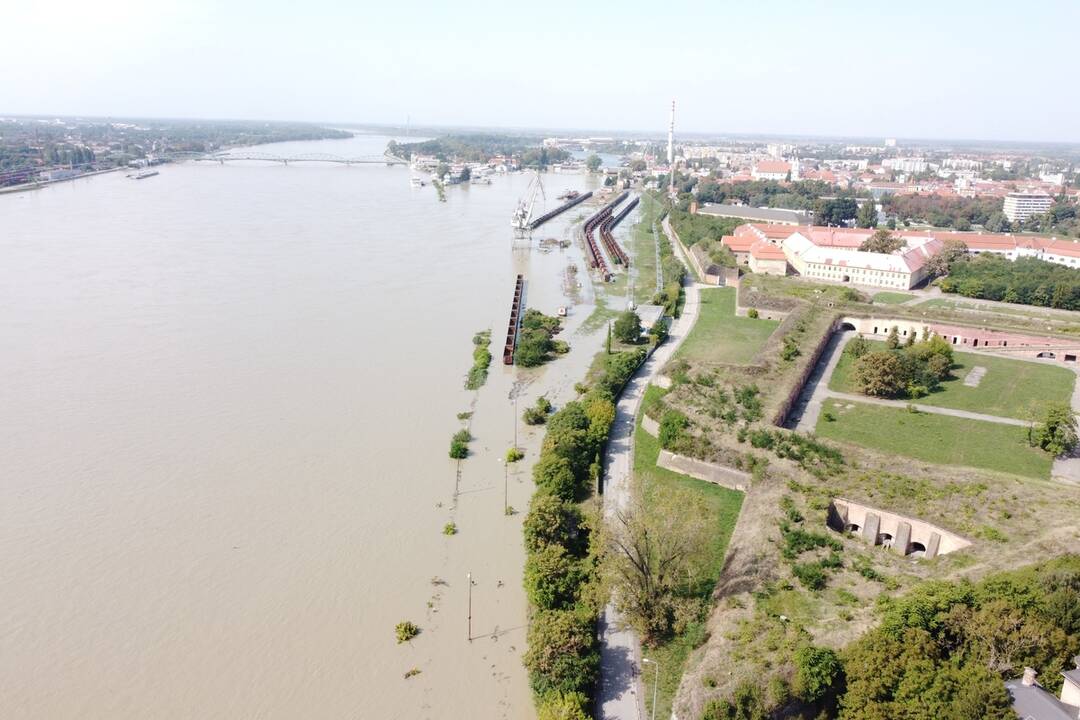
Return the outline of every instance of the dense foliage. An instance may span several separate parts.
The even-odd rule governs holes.
[[[943,292],[956,293],[968,297],[1080,311],[1080,270],[1033,258],[1021,258],[1011,261],[999,256],[985,254],[954,262],[947,277],[938,281]]]
[[[532,470],[537,489],[522,527],[527,555],[524,584],[532,610],[529,621],[528,646],[524,661],[535,693],[539,717],[579,720],[587,717],[586,711],[600,661],[594,625],[601,605],[596,591],[598,559],[591,524],[576,503],[590,495],[599,480],[603,448],[615,416],[614,398],[646,356],[644,349],[605,355],[604,367],[591,388],[550,416],[539,460]],[[551,406],[545,402],[540,412],[546,415]]]
[[[886,213],[896,216],[904,225],[913,222],[924,223],[943,228],[949,227],[959,230],[970,230],[973,225],[987,226],[996,212],[1003,219],[1001,212],[1003,202],[1001,198],[974,198],[944,197],[936,195],[890,194],[881,199]],[[996,232],[1009,229],[999,226],[987,229]]]
[[[854,359],[853,379],[863,394],[887,398],[920,398],[931,392],[950,374],[953,363],[952,346],[938,335],[914,343],[914,335],[909,335],[907,345],[900,348],[897,327],[890,331],[887,350],[871,351],[868,343],[860,338],[856,338],[849,342],[844,352]]]
[[[519,333],[517,347],[515,351],[515,362],[519,365],[525,367],[533,367],[544,363],[550,358],[552,353],[560,349],[553,336],[561,330],[560,323],[558,317],[548,316],[530,307],[523,316]]]
[[[473,134],[453,134],[429,140],[410,143],[389,142],[387,149],[388,154],[408,159],[416,155],[430,155],[444,161],[473,162],[483,163],[498,155],[517,157],[522,166],[543,168],[550,164],[564,162],[570,159],[570,152],[561,149],[544,147],[540,144],[541,138],[535,137],[477,133]]]

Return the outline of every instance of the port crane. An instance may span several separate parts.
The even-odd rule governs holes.
[[[516,237],[523,238],[531,228],[532,217],[538,191],[546,202],[546,197],[539,171],[537,171],[526,192],[528,201],[523,197],[519,202],[514,212],[511,223]]]

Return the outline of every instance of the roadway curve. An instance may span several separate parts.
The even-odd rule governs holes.
[[[632,377],[616,405],[616,415],[609,438],[605,466],[603,505],[605,518],[611,518],[615,510],[628,508],[631,492],[630,476],[633,454],[633,433],[636,417],[645,389],[681,344],[696,322],[699,312],[699,289],[704,286],[690,281],[689,274],[684,283],[686,298],[682,314],[671,325],[668,338],[638,370]],[[597,697],[597,716],[599,720],[640,720],[644,715],[644,701],[640,678],[641,655],[640,642],[631,629],[620,629],[619,617],[613,603],[609,602],[600,618],[600,640],[601,644],[600,681]],[[674,251],[686,265],[687,260],[677,242],[672,237],[666,217],[663,226]]]

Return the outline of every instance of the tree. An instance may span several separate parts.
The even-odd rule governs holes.
[[[545,452],[533,468],[533,478],[538,488],[562,500],[573,501],[578,493],[578,484],[574,473],[568,460],[564,457],[552,452]]]
[[[876,203],[871,199],[862,203],[859,207],[856,216],[856,226],[860,228],[875,228],[877,225],[877,216]]]
[[[1075,415],[1072,410],[1067,404],[1059,403],[1054,403],[1047,406],[1043,421],[1037,426],[1033,435],[1033,443],[1055,457],[1070,453],[1077,446],[1077,423]]]
[[[901,237],[895,236],[886,228],[876,230],[869,238],[862,243],[859,249],[860,251],[877,253],[890,254],[905,246],[905,242]]]
[[[554,692],[564,693],[587,692],[593,684],[599,662],[593,618],[588,613],[571,610],[543,610],[536,613],[530,626],[527,639],[528,649],[524,657],[524,663],[529,672],[532,688],[542,696]]]
[[[831,226],[842,226],[849,220],[855,219],[857,212],[857,204],[854,198],[838,198],[818,201],[816,213],[818,223]]]
[[[900,339],[898,326],[894,325],[890,330],[887,337],[886,343],[889,349],[897,349],[900,343]]]
[[[642,332],[641,321],[639,316],[631,310],[627,310],[619,315],[614,324],[614,336],[621,342],[629,344],[635,344],[639,342]]]
[[[524,585],[527,597],[532,604],[543,610],[567,608],[576,603],[582,585],[588,581],[590,574],[589,569],[583,561],[570,555],[564,547],[558,544],[548,544],[527,556],[524,573]]]
[[[1004,213],[1000,211],[994,211],[989,217],[984,226],[987,231],[994,233],[998,233],[1008,231],[1011,225]]]
[[[582,693],[570,693],[552,692],[540,699],[537,708],[537,720],[589,720],[589,716],[585,709],[588,705],[588,698]]]
[[[536,552],[545,546],[555,544],[563,546],[570,552],[580,557],[586,551],[587,533],[583,528],[584,520],[580,510],[575,505],[565,502],[555,495],[546,493],[539,493],[534,496],[528,513],[523,521],[524,546],[528,553]]]
[[[880,397],[895,397],[901,394],[906,389],[908,379],[902,362],[896,353],[885,351],[868,352],[857,360],[854,367],[853,377],[857,385],[865,394]]]
[[[628,509],[616,509],[613,523],[606,530],[606,545],[609,550],[609,570],[617,589],[618,605],[628,623],[638,631],[647,644],[655,643],[670,633],[679,603],[680,584],[700,566],[707,551],[709,516],[698,495],[673,487],[667,492],[653,494],[648,505],[639,498],[632,501]]]
[[[928,261],[927,265],[931,276],[938,277],[947,275],[955,263],[967,256],[967,246],[963,241],[957,238],[948,238],[943,241],[941,250]]]
[[[467,181],[471,179],[471,170],[468,166],[464,166],[458,178],[463,182]]]
[[[596,154],[591,154],[587,159],[585,164],[589,172],[597,172],[602,165],[602,159]]]

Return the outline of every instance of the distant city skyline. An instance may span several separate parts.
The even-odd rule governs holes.
[[[23,3],[4,11],[13,31],[0,49],[0,64],[22,70],[0,78],[0,115],[236,119],[356,124],[439,127],[589,129],[664,135],[672,97],[680,103],[675,136],[694,134],[1052,142],[1080,143],[1080,95],[1067,89],[1075,82],[1072,30],[1080,24],[1080,2],[1037,0],[1027,3],[913,1],[894,7],[839,0],[827,6],[782,1],[701,5],[678,1],[659,7],[634,0],[613,8],[556,1],[533,7],[487,6],[481,3],[356,6],[340,0],[314,0],[300,7],[284,2],[214,4],[208,0],[104,0],[90,4],[64,0],[46,5]]]

